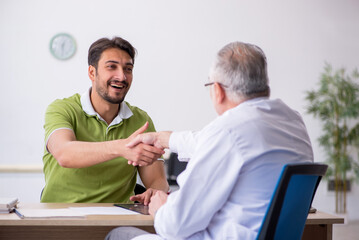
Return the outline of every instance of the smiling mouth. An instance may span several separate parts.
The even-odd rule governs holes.
[[[122,89],[125,87],[123,85],[111,84],[110,86],[117,89]]]
[[[110,83],[110,86],[116,89],[123,89],[127,87],[127,86],[126,82],[117,82],[114,81]]]

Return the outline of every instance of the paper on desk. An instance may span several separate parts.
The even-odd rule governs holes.
[[[83,218],[86,216],[85,215],[75,211],[73,211],[67,208],[61,209],[24,209],[21,208],[16,210],[26,219],[27,218],[31,219],[32,218]]]
[[[118,207],[70,207],[69,209],[73,210],[80,213],[84,215],[134,215],[139,214],[139,213],[125,209]]]

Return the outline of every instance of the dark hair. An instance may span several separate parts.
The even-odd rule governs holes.
[[[137,52],[135,48],[126,40],[120,37],[113,37],[112,39],[106,38],[102,38],[94,42],[90,47],[88,53],[88,64],[94,66],[97,70],[98,64],[98,62],[103,52],[104,51],[110,48],[116,48],[124,51],[128,53],[132,59],[133,63],[134,63],[136,52]]]

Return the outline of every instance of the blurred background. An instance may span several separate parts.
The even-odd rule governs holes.
[[[42,171],[42,157],[44,145],[44,114],[48,105],[56,99],[87,91],[91,84],[87,74],[87,52],[90,44],[102,37],[120,36],[131,42],[138,51],[134,71],[134,80],[126,101],[145,110],[152,118],[158,130],[199,130],[216,117],[207,91],[203,86],[207,79],[210,67],[218,50],[230,41],[241,41],[255,44],[263,49],[267,56],[272,98],[280,98],[291,107],[301,113],[307,126],[314,149],[315,161],[320,162],[325,161],[325,154],[317,140],[321,133],[321,123],[306,112],[306,91],[316,88],[326,62],[336,69],[344,67],[350,72],[359,66],[359,0],[304,0],[300,1],[276,0],[269,1],[211,0],[150,0],[123,1],[119,0],[84,0],[80,1],[66,0],[59,1],[47,0],[0,0],[0,81],[1,85],[0,104],[0,196],[17,196],[22,202],[38,202],[44,183]],[[50,40],[59,33],[71,34],[76,43],[76,52],[69,60],[58,60],[50,53]],[[313,204],[317,209],[328,212],[334,212],[334,192],[327,190],[327,183],[322,181]],[[345,217],[349,220],[359,220],[359,194],[358,183],[354,182],[348,195],[348,212]]]

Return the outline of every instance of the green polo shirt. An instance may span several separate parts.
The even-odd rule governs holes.
[[[77,141],[98,142],[127,138],[136,130],[142,126],[148,121],[149,123],[148,131],[156,131],[152,121],[146,112],[125,102],[121,104],[120,110],[118,115],[109,126],[94,110],[91,104],[89,92],[87,92],[81,96],[77,94],[61,100],[56,100],[50,104],[46,111],[44,128],[45,130],[45,146],[43,158],[44,165],[43,169],[45,177],[45,186],[42,195],[41,202],[107,202],[116,203],[120,202],[125,203],[130,202],[129,197],[133,195],[136,182],[137,168],[128,164],[126,159],[122,158],[118,158],[86,168],[65,168],[61,167],[53,156],[46,150],[46,144],[50,135],[56,130],[65,128],[74,131]]]

